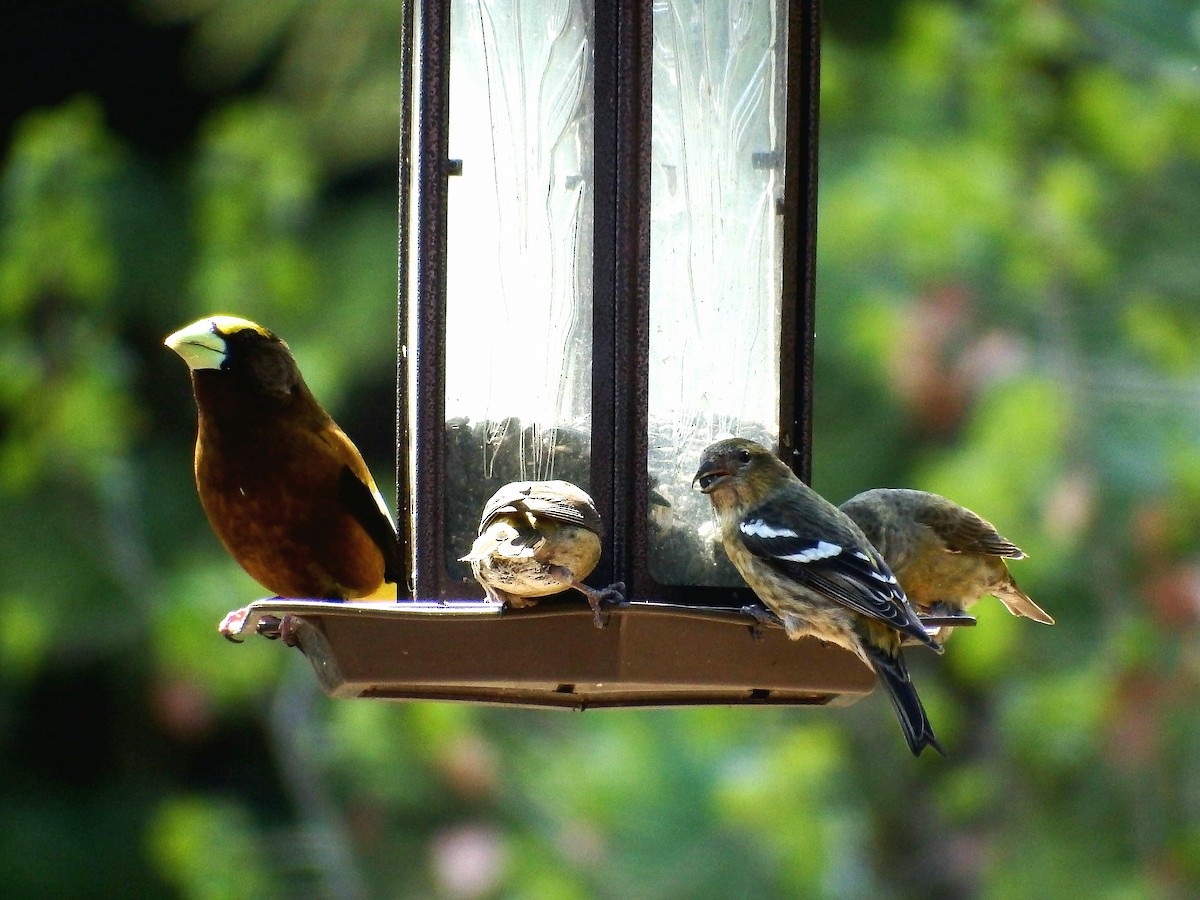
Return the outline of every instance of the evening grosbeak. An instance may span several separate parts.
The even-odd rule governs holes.
[[[585,595],[592,609],[597,627],[603,626],[602,601],[620,598],[625,585],[618,583],[598,590],[581,583],[596,567],[601,554],[602,521],[589,494],[565,480],[509,483],[499,489],[486,504],[480,521],[479,534],[468,554],[460,559],[471,563],[473,574],[483,587],[489,599],[519,608],[534,605],[539,598],[573,588]]]
[[[282,597],[342,601],[371,595],[385,582],[398,582],[401,572],[395,524],[359,452],[310,392],[286,343],[265,328],[241,318],[219,315],[199,320],[167,337],[164,343],[183,358],[189,367],[199,417],[194,472],[201,504],[217,536],[240,565],[266,589]],[[220,629],[228,636],[237,614],[233,612]]]
[[[909,636],[941,653],[941,648],[927,634],[891,570],[852,520],[798,479],[784,463],[762,445],[739,437],[714,443],[705,450],[694,481],[711,500],[727,555],[763,603],[780,618],[790,639],[810,635],[852,651],[876,672],[888,693],[911,751],[917,756],[928,745],[944,755],[909,676],[901,651],[901,637]]]
[[[937,494],[906,489],[874,489],[859,494],[842,504],[840,509],[855,521],[890,566],[913,605],[924,615],[960,615],[986,593],[999,598],[1013,615],[1024,616],[1047,625],[1055,621],[1016,585],[1004,559],[1022,560],[1026,555],[979,515]],[[952,629],[944,626],[937,636],[944,640]]]

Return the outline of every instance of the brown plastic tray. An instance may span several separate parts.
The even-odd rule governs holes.
[[[486,601],[350,603],[271,599],[252,603],[240,632],[252,635],[264,617],[290,618],[288,632],[311,663],[324,692],[338,698],[427,699],[578,709],[605,707],[660,707],[698,705],[848,705],[873,690],[876,676],[851,653],[814,639],[788,640],[780,627],[755,627],[755,620],[743,611],[634,602],[610,609],[606,627],[597,629],[587,606],[567,600],[549,601],[525,610],[502,609]]]

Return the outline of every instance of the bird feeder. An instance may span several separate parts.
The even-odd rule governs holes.
[[[690,484],[704,446],[725,435],[743,435],[774,446],[804,479],[809,475],[819,31],[816,0],[679,0],[609,3],[592,0],[421,0],[404,6],[400,204],[398,503],[402,554],[413,572],[396,605],[263,602],[251,615],[294,616],[293,634],[331,695],[430,698],[565,707],[648,705],[849,702],[872,690],[875,677],[852,655],[814,640],[792,641],[741,611],[755,600],[715,542],[708,500]],[[603,557],[590,583],[625,582],[627,602],[610,610],[606,627],[598,630],[582,597],[570,591],[517,611],[488,604],[465,562],[486,500],[507,481],[568,480],[590,492],[604,520]]]

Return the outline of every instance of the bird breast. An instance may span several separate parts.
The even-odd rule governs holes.
[[[514,528],[506,524],[498,528],[494,525],[481,535],[469,557],[478,577],[506,592],[525,597],[540,597],[563,591],[592,572],[599,560],[601,549],[600,537],[586,528],[556,523],[539,531],[528,528]],[[480,543],[490,537],[491,552],[481,553]]]

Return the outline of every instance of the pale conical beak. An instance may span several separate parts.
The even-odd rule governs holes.
[[[207,369],[220,369],[226,359],[227,347],[224,336],[218,331],[216,322],[210,318],[200,320],[177,331],[166,338],[164,344],[178,354],[192,370]]]

